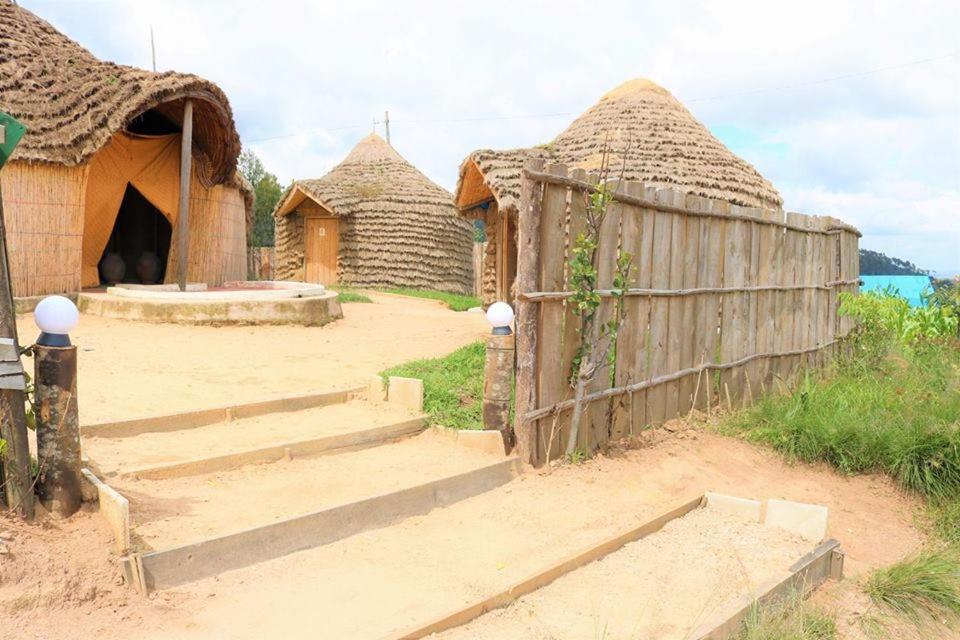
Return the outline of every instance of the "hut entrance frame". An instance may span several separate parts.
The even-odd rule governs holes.
[[[305,218],[304,222],[305,246],[305,281],[329,286],[337,284],[338,279],[337,272],[339,245],[339,219],[335,217],[310,216]]]
[[[114,222],[113,229],[102,254],[101,261],[110,253],[119,254],[127,268],[122,281],[149,284],[163,281],[167,268],[173,228],[166,216],[132,185],[128,183],[124,196]],[[138,263],[146,253],[153,253],[159,260],[159,268],[154,277],[143,280],[144,274],[138,267]],[[105,282],[101,273],[101,283]]]

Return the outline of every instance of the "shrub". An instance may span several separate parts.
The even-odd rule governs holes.
[[[864,587],[866,592],[874,602],[918,623],[931,620],[955,623],[960,620],[960,554],[954,548],[927,550],[893,565],[875,571],[867,577]]]

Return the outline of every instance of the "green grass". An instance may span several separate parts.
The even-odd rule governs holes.
[[[795,597],[778,606],[758,608],[754,608],[748,616],[737,640],[834,640],[837,636],[836,622],[833,616]]]
[[[900,616],[919,624],[933,621],[951,624],[960,621],[960,552],[955,548],[930,549],[888,567],[876,570],[867,577],[864,586],[865,591],[875,603]]]
[[[950,503],[960,498],[960,351],[954,343],[940,347],[898,353],[867,368],[853,365],[840,366],[820,379],[810,374],[791,394],[766,396],[751,408],[733,415],[722,425],[721,429],[773,447],[789,458],[811,462],[826,461],[844,473],[883,472],[895,478],[901,486],[941,502]]]
[[[435,291],[406,288],[386,288],[378,290],[388,293],[413,297],[423,298],[441,301],[454,311],[466,311],[472,308],[481,306],[481,300],[475,297]]]
[[[338,292],[339,296],[339,301],[342,303],[372,303],[372,300],[367,296],[350,287],[344,287],[336,286],[330,288]]]
[[[483,342],[479,341],[461,348],[444,358],[411,361],[385,370],[380,374],[384,379],[391,376],[421,378],[424,382],[424,409],[430,424],[460,429],[482,429],[482,400],[484,375],[485,347]]]

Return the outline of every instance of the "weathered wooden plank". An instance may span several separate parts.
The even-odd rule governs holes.
[[[670,257],[673,238],[672,232],[675,214],[656,211],[653,215],[654,219],[651,285],[655,288],[668,288],[670,284]],[[660,298],[651,298],[650,331],[651,364],[649,374],[652,378],[670,373],[667,359],[668,341],[669,306],[667,300]],[[667,389],[662,385],[650,390],[647,395],[647,419],[650,424],[659,424],[667,420]],[[654,197],[658,204],[669,204],[671,197],[670,191],[665,189],[657,189]]]
[[[608,208],[599,231],[597,254],[597,288],[608,289],[612,287],[615,274],[620,242],[620,222],[623,211],[623,205],[615,200]],[[590,451],[609,440],[611,432],[611,418],[612,404],[608,402],[592,403],[589,413],[590,427],[583,435],[589,436],[584,442],[584,446]],[[610,388],[615,369],[606,364],[609,360],[609,356],[605,358],[603,368],[599,371],[588,388],[588,392]],[[600,328],[616,316],[615,299],[603,298],[597,311],[596,322]],[[609,348],[615,349],[615,345],[610,343]],[[608,345],[606,340],[601,346]]]
[[[758,293],[757,346],[758,352],[770,352],[775,350],[774,338],[776,329],[776,293],[768,291]],[[772,226],[758,228],[759,243],[757,249],[758,262],[757,279],[758,284],[765,285],[774,283],[777,276],[778,265],[775,257],[777,228]],[[771,373],[776,362],[766,359],[759,363],[757,370],[758,379],[756,383],[760,388],[753,388],[754,392],[761,392],[771,387]],[[769,219],[777,213],[765,209],[760,215],[765,219]]]
[[[639,218],[640,238],[636,253],[637,257],[636,286],[652,288],[653,272],[654,215],[652,210],[638,207],[636,211]],[[648,379],[650,375],[652,359],[650,324],[651,298],[640,298],[636,307],[638,323],[634,330],[637,335],[638,347],[631,378],[635,382]],[[648,415],[648,399],[646,390],[631,394],[631,423],[632,433],[638,434],[651,422]],[[627,190],[629,194],[642,198],[653,199],[655,192],[654,188],[646,188],[638,183],[630,183]]]
[[[806,299],[805,292],[799,291],[794,293],[793,300],[794,318],[791,348],[796,350],[806,348],[807,344],[807,328]],[[808,262],[807,249],[807,234],[799,231],[789,231],[792,235],[795,249],[794,260],[794,284],[798,284],[805,279]],[[787,212],[787,222],[793,226],[804,227],[806,223],[806,217],[801,214]],[[799,373],[803,360],[801,356],[792,356],[790,368],[791,376],[791,385],[795,380],[795,376]]]
[[[538,287],[540,291],[565,290],[565,257],[564,250],[568,191],[563,187],[555,185],[545,185],[540,210],[540,246]],[[548,406],[566,398],[567,385],[566,374],[561,370],[563,330],[564,302],[559,300],[540,305],[538,326],[537,363],[537,406]],[[549,425],[537,424],[537,450],[546,454],[542,439],[549,436]],[[546,169],[550,174],[566,175],[566,167],[562,165],[551,165]],[[539,455],[538,460],[543,461],[543,456]]]
[[[749,292],[745,294],[748,308],[746,333],[747,339],[745,347],[747,355],[765,351],[759,347],[760,301],[760,292]],[[755,286],[759,285],[760,257],[760,247],[761,235],[765,227],[757,222],[748,223],[749,232],[747,286]],[[765,359],[752,361],[744,369],[744,380],[746,387],[741,393],[743,400],[752,403],[756,395],[760,393],[761,367],[766,363]],[[764,220],[762,209],[752,208],[748,209],[749,215],[757,220]]]
[[[701,230],[704,219],[696,216],[686,216],[683,222],[684,227],[682,285],[685,289],[698,286],[698,272],[701,261],[700,242]],[[697,351],[698,339],[700,332],[696,320],[699,301],[696,297],[688,297],[682,301],[682,320],[679,325],[682,330],[679,364],[680,368],[690,368],[699,363]],[[693,396],[696,390],[697,377],[691,376],[680,380],[679,387],[678,412],[684,416],[693,408]],[[700,198],[689,194],[684,197],[684,208],[690,210],[699,210]]]
[[[640,318],[641,297],[630,297],[624,299],[624,318],[619,333],[617,345],[614,381],[615,386],[625,386],[636,380],[637,360],[646,324],[646,318]],[[640,256],[640,246],[642,231],[642,211],[634,206],[628,205],[621,208],[621,250],[630,256],[632,267],[630,286],[634,285],[639,262],[644,256]],[[632,393],[618,398],[613,408],[612,438],[617,439],[633,434],[632,412],[634,407]],[[622,188],[629,189],[631,185],[627,184]]]
[[[684,339],[690,328],[684,325],[684,300],[672,297],[668,302],[667,341],[667,371],[677,371],[684,367],[681,362]],[[684,269],[684,260],[687,216],[677,214],[673,214],[670,249],[668,264],[669,268],[669,288],[683,287]],[[680,381],[665,385],[665,419],[677,418],[680,412]],[[672,207],[684,207],[684,194],[676,190],[669,190],[666,195]]]
[[[707,267],[701,275],[704,279],[700,282],[704,286],[724,286],[724,269],[727,221],[724,217],[710,217],[709,222],[709,236],[707,258]],[[722,332],[722,311],[723,297],[710,295],[705,297],[703,318],[705,338],[704,351],[704,362],[721,362],[723,337]],[[712,376],[705,374],[701,376],[702,383],[706,383],[708,405],[718,399],[722,393],[719,374]],[[729,213],[730,204],[722,201],[710,200],[706,205],[711,212],[724,215]]]
[[[723,278],[724,286],[740,287],[746,285],[746,272],[749,267],[745,239],[749,236],[748,223],[743,220],[742,208],[735,205],[731,206],[731,218],[727,223]],[[744,343],[748,309],[741,293],[731,293],[723,296],[722,307],[721,333],[722,337],[721,356],[722,361],[726,362],[738,360],[744,356]],[[743,372],[738,368],[724,371],[721,376],[721,404],[730,405],[736,401],[743,386]]]
[[[541,316],[548,311],[544,305],[536,305],[519,297],[515,302],[517,313],[515,400],[515,416],[521,416],[539,405],[539,388],[537,378],[538,332],[542,324]],[[523,294],[535,286],[544,286],[540,277],[541,260],[540,251],[543,216],[542,211],[543,185],[528,178],[524,178],[521,185],[521,196],[518,214],[518,254],[517,291]],[[531,465],[541,462],[537,455],[538,422],[526,423],[517,418],[514,427],[514,439],[520,458]],[[525,163],[525,168],[538,171],[543,168],[543,160],[532,160]]]

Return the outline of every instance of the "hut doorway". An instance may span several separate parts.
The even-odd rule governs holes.
[[[110,284],[118,282],[152,284],[164,282],[172,234],[172,227],[168,219],[135,188],[128,183],[109,238],[99,263],[100,284]]]
[[[327,285],[337,285],[337,261],[339,249],[339,219],[332,217],[306,217],[304,227],[305,243],[305,281]]]

